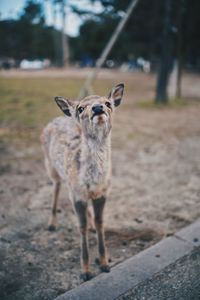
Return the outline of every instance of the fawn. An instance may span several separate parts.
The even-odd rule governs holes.
[[[56,118],[44,128],[41,139],[45,156],[45,163],[48,173],[54,184],[54,192],[52,214],[49,226],[49,230],[54,230],[57,225],[57,203],[62,178],[67,184],[69,193],[69,197],[73,204],[74,209],[77,215],[79,224],[81,240],[81,262],[83,271],[82,278],[85,281],[92,278],[89,265],[88,236],[88,217],[90,220],[91,224],[95,224],[98,242],[98,247],[100,259],[100,268],[102,272],[110,272],[109,268],[104,239],[103,218],[104,208],[109,189],[111,178],[111,133],[113,112],[116,106],[119,106],[123,95],[124,85],[122,83],[115,86],[106,98],[94,95],[85,98],[80,101],[71,101],[61,97],[55,97],[56,103],[66,116]],[[88,208],[89,200],[91,200],[93,208],[94,222],[92,214]]]

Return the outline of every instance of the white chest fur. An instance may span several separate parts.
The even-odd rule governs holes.
[[[88,192],[94,193],[106,188],[108,184],[108,180],[110,179],[110,140],[108,139],[103,143],[99,145],[91,141],[90,143],[84,144],[84,147],[82,149],[81,162],[80,179],[81,185],[87,187]]]

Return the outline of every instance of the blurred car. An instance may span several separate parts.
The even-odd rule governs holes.
[[[151,63],[143,58],[141,57],[140,56],[137,60],[138,67],[139,66],[142,70],[143,72],[148,73],[151,71]]]
[[[39,59],[31,60],[23,59],[20,63],[20,69],[27,70],[35,70],[42,69],[46,68],[50,66],[50,61],[48,59],[40,60]]]
[[[95,66],[95,62],[93,58],[89,55],[87,54],[83,54],[81,57],[80,67],[93,67]]]
[[[120,68],[123,72],[130,71],[143,71],[145,73],[150,73],[151,69],[151,65],[150,61],[143,59],[145,58],[140,57],[138,58],[130,59],[129,61],[122,64]]]
[[[12,58],[1,57],[0,60],[0,69],[4,69],[8,70],[12,68],[15,68],[17,64],[15,60]]]

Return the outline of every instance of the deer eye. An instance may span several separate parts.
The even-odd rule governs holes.
[[[111,108],[111,103],[110,102],[106,102],[105,105],[109,108]]]
[[[84,107],[80,106],[78,109],[79,114],[83,112],[84,111]]]

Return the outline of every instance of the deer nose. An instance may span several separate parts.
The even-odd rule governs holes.
[[[103,111],[103,105],[97,104],[98,105],[94,105],[92,108],[92,110],[96,115],[97,113],[97,115],[102,113]]]

